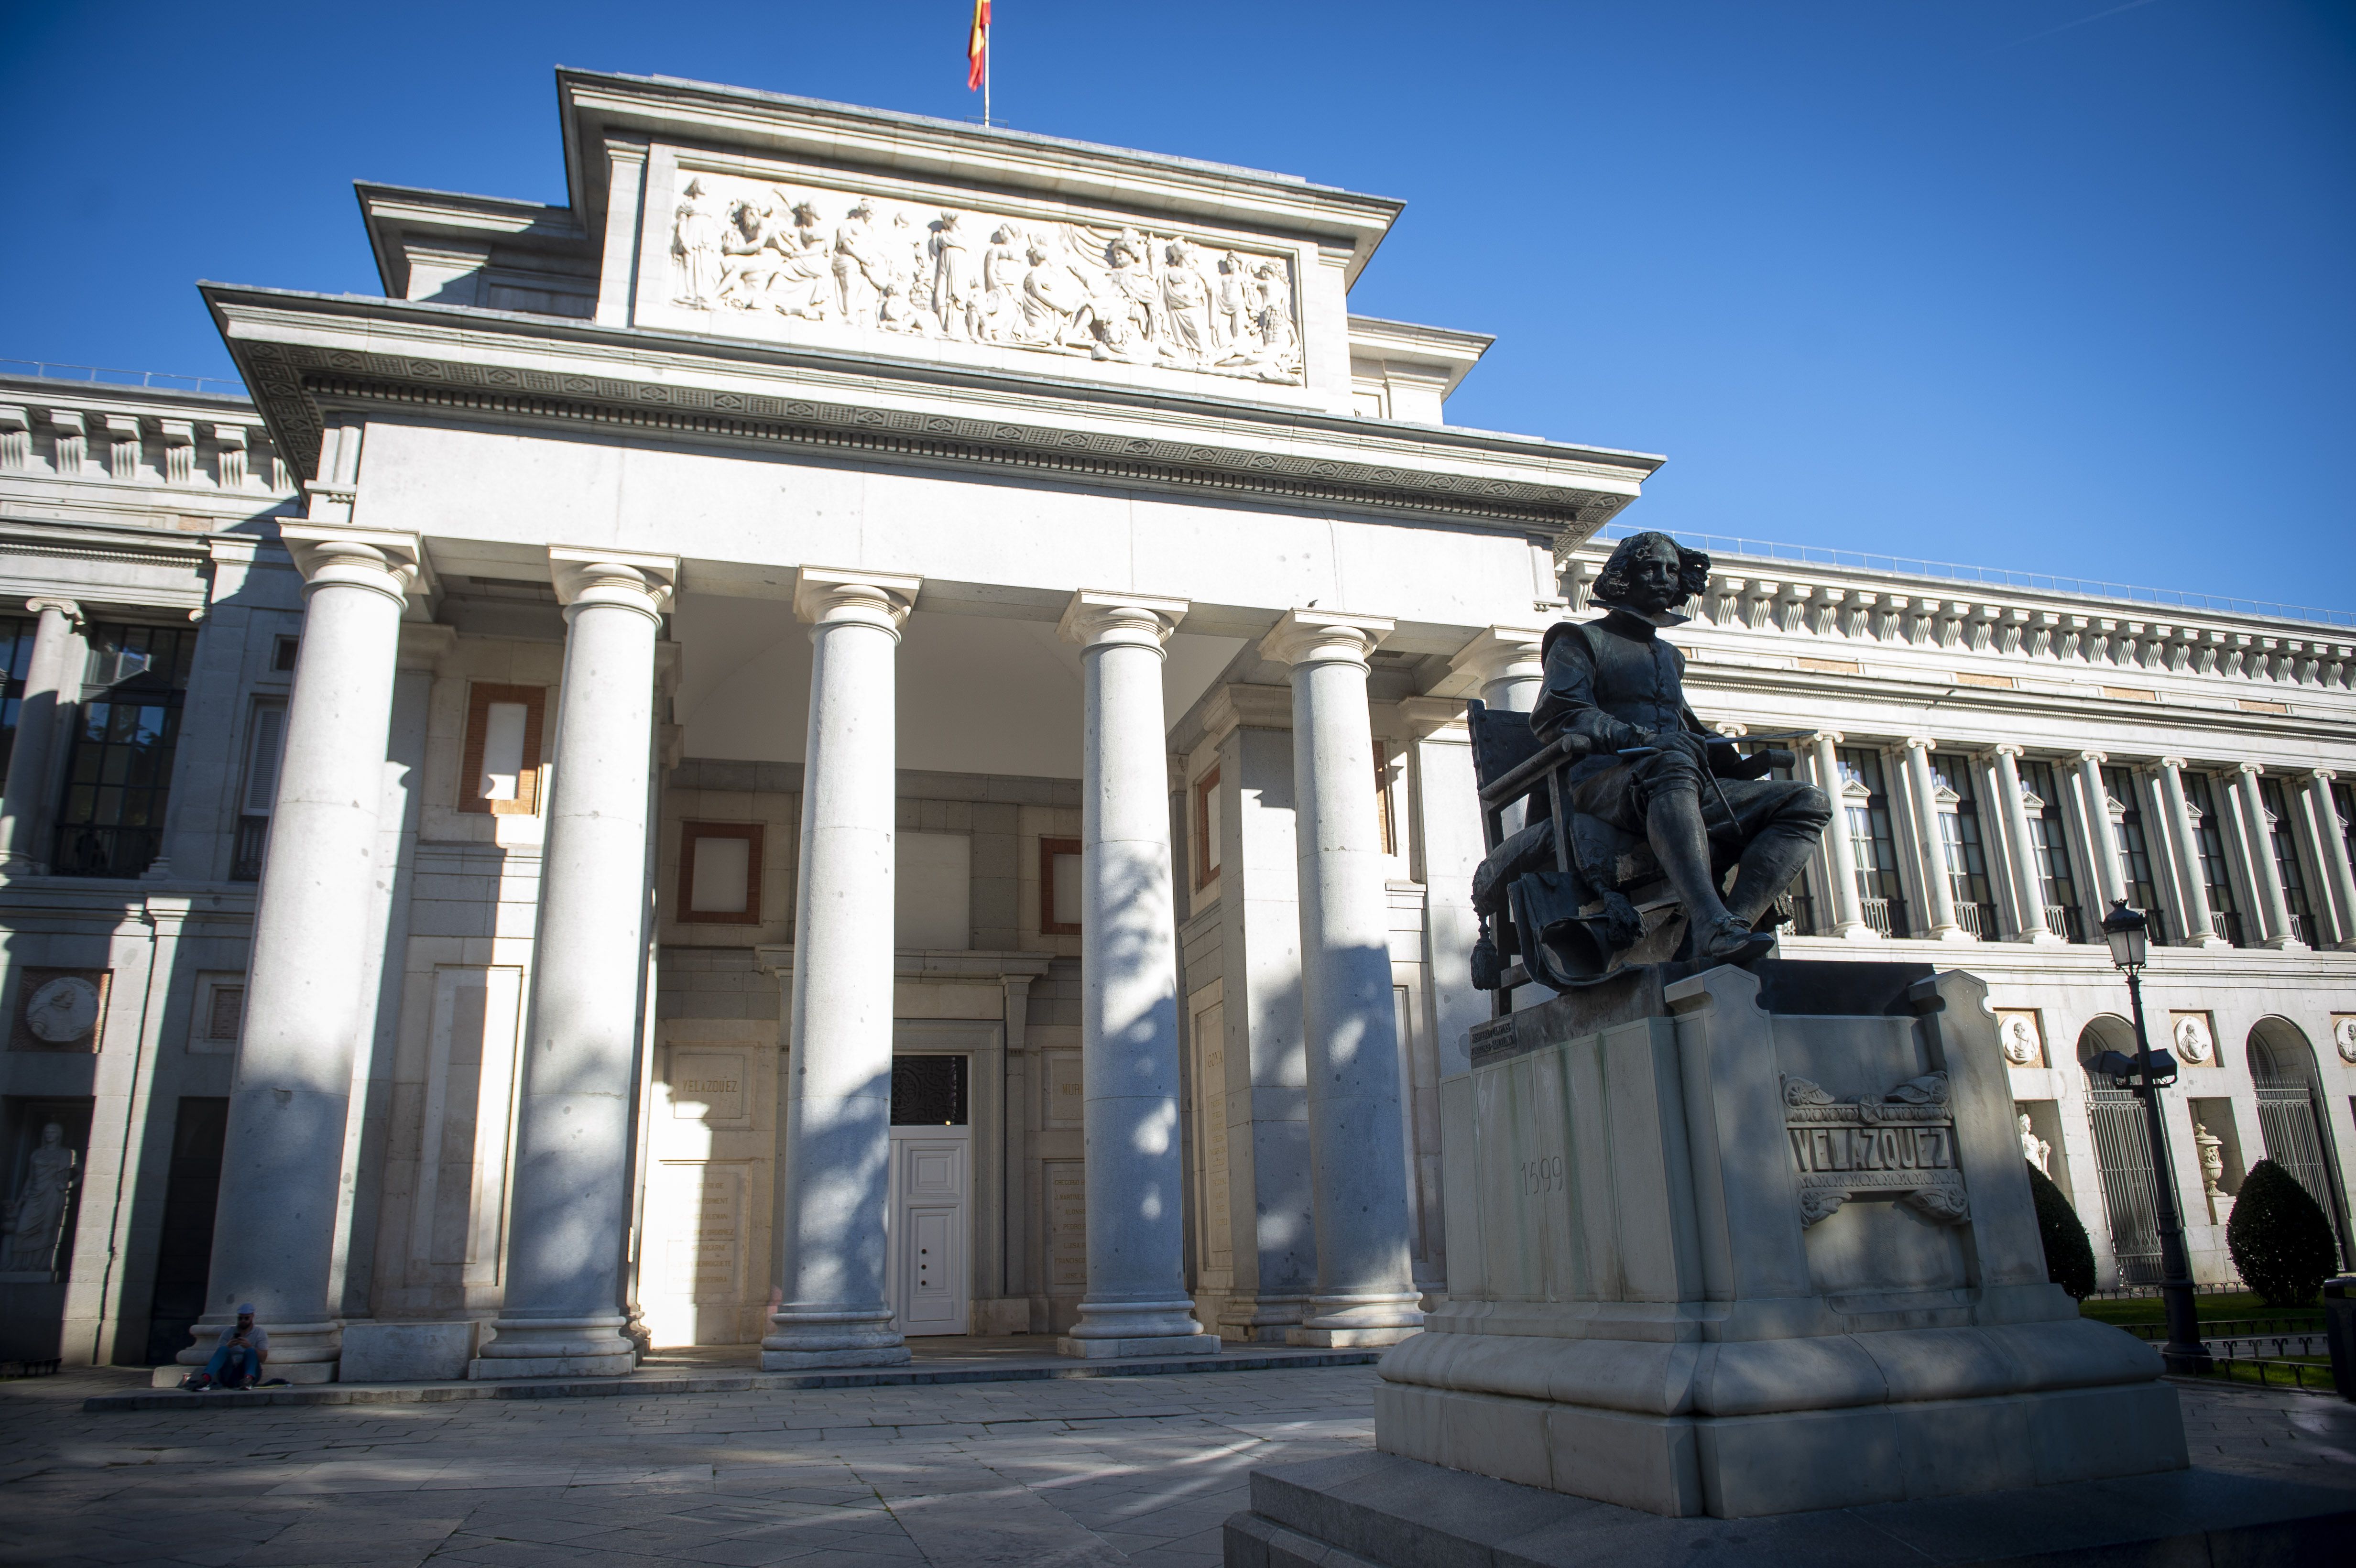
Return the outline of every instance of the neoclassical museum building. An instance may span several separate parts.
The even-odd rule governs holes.
[[[360,185],[383,297],[202,285],[249,396],[16,375],[0,381],[0,650],[5,650],[0,1358],[169,1366],[252,1300],[287,1378],[601,1375],[651,1346],[740,1345],[771,1369],[896,1363],[917,1336],[1030,1334],[1067,1355],[1135,1357],[1233,1343],[1390,1344],[1447,1288],[1438,1095],[1493,1001],[1468,981],[1480,837],[1465,701],[1526,709],[1546,626],[1576,616],[1658,457],[1450,425],[1445,403],[1489,337],[1352,315],[1348,294],[1401,204],[1254,170],[672,80],[559,72],[566,206]],[[1929,963],[1986,978],[2031,1157],[2076,1203],[2109,1284],[2157,1276],[2156,1184],[2176,1191],[2201,1280],[2231,1277],[2223,1228],[2246,1168],[2276,1158],[2348,1230],[2356,1143],[2356,617],[1692,538],[1716,560],[1677,641],[1701,717],[1734,735],[1804,731],[1797,766],[1843,807],[1791,906],[1784,957]],[[2117,898],[2153,913],[2147,1017],[2182,1063],[2158,1172],[2126,1097],[2079,1063],[2132,1040],[2126,990],[2095,927]]]

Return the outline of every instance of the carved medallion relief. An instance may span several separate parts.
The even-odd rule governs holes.
[[[19,970],[19,997],[10,1041],[10,1050],[91,1052],[98,1050],[112,972],[104,969],[72,969],[28,966]]]
[[[971,344],[1288,385],[1303,383],[1293,263],[1281,254],[1237,250],[1183,232],[1034,219],[682,169],[666,234],[648,240],[667,251],[668,304],[702,317],[705,329],[756,336],[786,336],[787,322],[833,324],[887,343],[891,337]]]

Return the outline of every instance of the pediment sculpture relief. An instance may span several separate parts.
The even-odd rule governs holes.
[[[1292,269],[1285,257],[1205,246],[1183,234],[1058,221],[1042,222],[838,192],[808,190],[699,173],[680,192],[669,239],[672,304],[711,315],[715,330],[755,332],[774,318],[830,323],[867,331],[1298,385],[1303,371]]]

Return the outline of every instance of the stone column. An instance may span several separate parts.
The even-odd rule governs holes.
[[[416,538],[288,522],[281,532],[307,583],[308,600],[289,709],[270,848],[258,891],[242,1030],[231,1093],[205,1312],[181,1360],[200,1365],[241,1302],[251,1300],[272,1339],[269,1371],[294,1382],[333,1381],[341,1332],[329,1297],[355,1050],[373,1030],[370,935],[375,923],[380,807],[402,622],[409,591],[423,569]]]
[[[1843,737],[1837,732],[1819,731],[1811,739],[1818,784],[1832,803],[1834,816],[1824,840],[1828,866],[1833,923],[1831,935],[1859,942],[1878,939],[1879,934],[1863,918],[1854,847],[1849,836],[1843,778],[1836,753]]]
[[[2044,880],[2032,837],[2018,762],[2024,750],[2018,745],[2003,744],[1994,748],[1998,766],[2006,848],[2014,884],[2020,942],[2057,944],[2063,940],[2047,925],[2043,898]]]
[[[48,848],[42,840],[54,783],[59,708],[67,686],[80,687],[70,669],[71,635],[80,618],[80,606],[69,599],[37,598],[27,601],[27,607],[39,615],[34,643],[28,658],[15,740],[0,804],[0,871],[15,875],[45,874],[49,863]]]
[[[626,1374],[635,1364],[623,1306],[625,1243],[629,1213],[633,1090],[641,1040],[650,772],[653,766],[656,647],[678,566],[676,559],[552,547],[550,566],[568,624],[540,889],[540,911],[519,1091],[503,1307],[469,1376],[482,1380]]]
[[[1906,764],[1930,917],[1929,937],[1939,940],[1969,940],[1956,920],[1953,880],[1939,818],[1935,776],[1929,760],[1934,742],[1927,737],[1912,737],[1905,741]]]
[[[1217,1350],[1218,1340],[1202,1331],[1185,1285],[1175,941],[1162,680],[1163,643],[1187,608],[1183,601],[1084,591],[1072,597],[1058,633],[1082,648],[1084,699],[1081,1010],[1087,1284],[1078,1322],[1057,1343],[1058,1353],[1089,1360]]]
[[[2075,755],[2087,823],[2087,844],[2100,901],[2100,915],[2106,916],[2114,903],[2126,895],[2116,833],[2109,810],[2110,798],[2100,770],[2108,759],[2103,752],[2086,752]]]
[[[2263,926],[2263,946],[2278,949],[2305,949],[2294,932],[2268,827],[2268,815],[2259,781],[2264,770],[2261,764],[2244,762],[2236,771],[2236,786],[2244,822],[2244,838]]]
[[[2334,771],[2317,769],[2307,774],[2305,780],[2315,840],[2316,858],[2329,888],[2337,922],[2332,945],[2343,950],[2356,949],[2356,870],[2351,870],[2344,828],[2332,798],[2331,785],[2338,776]]]
[[[2170,840],[2185,936],[2184,945],[2212,947],[2231,946],[2227,940],[2215,933],[2197,830],[2180,775],[2187,761],[2179,757],[2163,757],[2158,763],[2159,791]]]
[[[1491,709],[1526,712],[1532,710],[1545,682],[1541,655],[1544,633],[1542,629],[1493,626],[1482,632],[1450,659],[1450,667],[1477,682],[1479,699]]]
[[[782,1299],[762,1344],[765,1370],[904,1364],[910,1359],[885,1292],[894,925],[895,656],[899,635],[921,584],[917,577],[806,567],[798,575],[795,612],[813,627],[814,653],[799,843],[784,1159],[787,1205],[779,1216]]]
[[[1404,1166],[1399,1051],[1392,995],[1385,857],[1378,838],[1367,680],[1369,655],[1394,626],[1388,620],[1311,610],[1289,612],[1260,645],[1264,657],[1291,665],[1303,1015],[1317,1270],[1308,1312],[1287,1338],[1294,1344],[1364,1346],[1392,1343],[1420,1328]]]

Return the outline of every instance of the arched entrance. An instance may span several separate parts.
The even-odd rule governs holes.
[[[2144,1108],[2136,1093],[2115,1088],[2108,1078],[2087,1073],[2089,1114],[2112,1248],[2121,1284],[2156,1284],[2163,1276],[2158,1216],[2158,1189]],[[2105,1015],[2091,1020],[2079,1036],[2077,1050],[2082,1065],[2106,1049],[2134,1054],[2134,1032],[2124,1019]]]
[[[2300,1183],[2331,1218],[2343,1262],[2351,1254],[2342,1188],[2329,1138],[2329,1119],[2320,1102],[2312,1051],[2302,1032],[2285,1019],[2267,1017],[2254,1026],[2248,1040],[2249,1057],[2265,1154]]]

